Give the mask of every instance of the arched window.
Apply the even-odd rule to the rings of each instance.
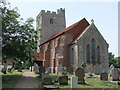
[[[50,24],[53,24],[53,18],[50,18]]]
[[[100,63],[100,46],[98,44],[97,49],[97,63]]]
[[[90,63],[90,46],[89,43],[86,47],[86,59],[87,63],[91,64]]]
[[[92,39],[91,44],[91,60],[94,65],[95,63],[95,57],[96,59],[95,54],[95,41],[96,40]]]

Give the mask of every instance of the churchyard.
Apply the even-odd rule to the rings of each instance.
[[[99,74],[89,73],[85,73],[84,71],[84,67],[81,67],[77,68],[74,74],[69,74],[68,72],[64,73],[66,72],[61,72],[57,74],[53,74],[49,73],[48,75],[48,73],[36,74],[37,80],[39,84],[39,87],[42,88],[57,88],[55,89],[62,88],[82,88],[86,89],[90,88],[88,89],[93,88],[98,88],[98,90],[101,88],[120,88],[120,74],[119,69],[118,71],[115,67],[111,66],[110,69],[111,67],[110,72],[110,74],[104,73],[102,73],[98,75]]]
[[[102,88],[108,88],[108,89],[109,90],[109,88],[114,88],[114,89],[116,88],[118,90],[119,87],[120,89],[120,82],[119,84],[120,74],[118,78],[116,78],[117,74],[115,74],[116,72],[116,70],[114,70],[114,75],[115,73],[114,77],[113,74],[112,70],[117,68],[115,68],[113,67],[110,72],[110,74],[103,73],[99,75],[92,73],[84,73],[83,68],[80,68],[80,67],[74,72],[76,73],[71,74],[67,72],[61,72],[57,74],[47,73],[46,72],[39,74],[37,74],[33,73],[37,76],[35,78],[39,86],[39,88],[54,88],[58,89],[63,88],[83,88],[83,90],[88,90],[92,88],[96,88],[98,90],[102,90]],[[32,72],[28,70],[22,70],[23,72],[19,72],[15,70],[14,72],[13,70],[11,74],[11,72],[7,72],[7,74],[0,73],[1,76],[2,74],[2,88],[13,88],[15,87],[17,82],[19,82],[21,77],[24,72],[25,72],[29,72],[27,71]],[[26,83],[30,83],[29,81]]]
[[[113,83],[106,81],[104,81],[100,80],[100,75],[98,75],[92,74],[97,77],[91,78],[87,78],[88,74],[86,72],[85,77],[85,83],[87,84],[78,84],[78,88],[120,88],[120,85],[116,84],[117,83]],[[53,74],[49,74],[49,77],[52,78],[52,83],[55,83],[51,85],[53,85],[60,88],[70,88],[71,82],[71,77],[74,76],[76,75],[72,74],[67,75],[68,77],[68,85],[60,85],[59,82],[56,81],[57,78],[61,76],[62,75]],[[39,75],[37,73],[37,80],[39,84],[39,87],[42,88],[42,81],[43,81],[40,77],[39,79]],[[113,79],[109,76],[108,79],[110,81]]]

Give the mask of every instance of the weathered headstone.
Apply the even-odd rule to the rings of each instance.
[[[58,65],[57,71],[58,69],[58,74],[62,74],[62,65]]]
[[[52,78],[48,77],[47,77],[43,79],[43,85],[52,85],[53,83],[52,82]]]
[[[71,83],[70,88],[78,88],[78,77],[71,77]]]
[[[63,76],[59,77],[59,84],[62,85],[68,85],[68,76]]]
[[[45,67],[44,66],[40,66],[39,69],[39,74],[41,78],[41,74],[44,73],[45,73]]]
[[[51,68],[49,66],[46,70],[46,73],[51,73]]]
[[[48,77],[48,74],[46,73],[42,73],[41,76],[43,80],[44,78]]]
[[[84,69],[80,67],[76,69],[78,70],[75,71],[75,74],[78,78],[78,84],[85,84],[84,75],[85,77]]]
[[[67,69],[64,67],[62,70],[62,75],[66,76],[67,74]]]
[[[106,73],[101,73],[100,76],[100,80],[108,81],[108,74]]]
[[[111,77],[111,72],[113,71],[110,71],[114,68],[113,64],[109,67],[109,72]]]
[[[36,74],[39,74],[39,67],[35,62],[34,64],[34,70]]]
[[[111,74],[113,82],[114,81],[118,81],[119,80],[119,76],[118,69],[114,67],[114,68],[111,69]]]

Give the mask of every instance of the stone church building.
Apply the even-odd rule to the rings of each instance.
[[[71,73],[75,72],[75,70],[79,67],[80,67],[83,62],[86,63],[85,72],[91,72],[99,74],[99,73],[104,72],[108,72],[109,65],[108,56],[108,44],[95,25],[93,19],[90,24],[85,18],[82,19],[70,26],[66,28],[65,9],[60,8],[60,9],[57,10],[57,12],[53,12],[47,11],[46,13],[43,9],[37,17],[36,19],[37,23],[37,28],[41,29],[41,36],[38,40],[39,44],[38,42],[39,47],[37,51],[38,52],[33,55],[37,57],[33,59],[31,59],[35,62],[40,66],[44,66],[46,70],[50,72],[51,73],[57,73],[62,70],[64,69]]]

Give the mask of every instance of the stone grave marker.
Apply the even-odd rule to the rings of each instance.
[[[120,78],[120,68],[118,68],[119,80]]]
[[[100,76],[100,80],[108,81],[108,74],[106,73],[101,73]]]
[[[114,68],[111,69],[111,71],[112,81],[118,81],[119,79],[119,74],[118,69],[114,67]]]
[[[68,85],[68,76],[63,76],[59,77],[59,84],[62,85]]]
[[[48,77],[47,77],[43,79],[43,83],[41,84],[46,85],[52,85],[53,83],[52,82],[52,78]]]
[[[76,69],[78,70],[75,71],[75,74],[78,78],[78,84],[85,84],[84,75],[85,77],[84,69],[80,67]]]
[[[44,73],[45,73],[45,67],[44,66],[40,66],[39,69],[39,74],[41,78],[41,74]]]
[[[48,77],[48,74],[46,73],[42,73],[41,76],[43,80],[44,78]]]
[[[51,73],[51,68],[49,66],[46,70],[46,73]]]
[[[65,76],[67,75],[67,70],[64,66],[62,70],[62,75]]]
[[[72,77],[71,78],[71,83],[70,88],[78,88],[78,77],[74,77],[76,76]]]
[[[57,71],[58,69],[58,74],[62,74],[62,65],[58,65]]]
[[[110,71],[114,68],[113,64],[109,67],[109,72],[111,77],[111,72],[113,71]]]

